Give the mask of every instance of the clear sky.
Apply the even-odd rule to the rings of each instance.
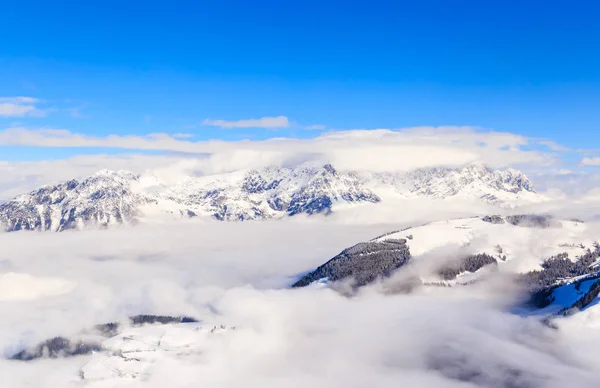
[[[0,127],[59,128],[88,135],[142,135],[155,132],[192,134],[194,139],[258,139],[275,136],[313,137],[324,129],[385,128],[450,125],[479,127],[551,139],[569,147],[600,147],[600,2],[588,0],[576,1],[535,0],[473,1],[270,1],[22,1],[4,1],[0,7],[0,93],[11,106],[0,112]],[[75,151],[60,149],[19,148],[2,146],[0,159],[41,158]],[[281,116],[288,119],[264,125],[277,128],[255,128],[251,122],[223,129],[224,122]],[[39,101],[14,101],[15,96],[32,97]]]

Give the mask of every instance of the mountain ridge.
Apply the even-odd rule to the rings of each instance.
[[[102,170],[82,180],[71,180],[55,185],[47,185],[0,204],[0,223],[6,231],[30,230],[57,231],[95,226],[106,227],[116,224],[135,224],[143,217],[164,216],[187,217],[204,216],[223,221],[237,221],[281,218],[304,214],[331,214],[337,206],[382,202],[389,193],[400,198],[431,198],[435,199],[462,198],[482,201],[506,207],[517,201],[537,201],[541,199],[525,174],[516,170],[495,170],[486,166],[472,165],[460,168],[435,168],[414,170],[406,173],[375,173],[352,171],[338,171],[331,164],[317,165],[305,165],[293,167],[269,167],[236,171],[230,173],[199,176],[188,176],[169,186],[153,175],[141,175],[122,170],[116,171]]]

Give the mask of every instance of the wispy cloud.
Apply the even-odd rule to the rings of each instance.
[[[537,141],[537,143],[548,148],[549,149],[553,151],[560,152],[565,152],[570,150],[570,148],[561,145],[553,141],[546,139],[542,139]]]
[[[585,166],[600,166],[600,157],[585,157],[580,161],[580,165]]]
[[[326,126],[321,124],[315,124],[308,126],[304,127],[304,129],[309,130],[325,130],[326,128]]]
[[[269,129],[286,128],[290,126],[290,122],[286,116],[282,116],[270,117],[266,116],[258,119],[246,119],[234,121],[205,119],[202,123],[202,125],[209,126],[215,126],[223,128],[265,128]]]
[[[37,104],[42,101],[32,97],[16,96],[18,97],[0,97],[0,117],[24,117],[28,116],[33,117],[44,117],[47,113],[46,111],[38,108]]]

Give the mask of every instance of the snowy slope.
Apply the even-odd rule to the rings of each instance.
[[[221,335],[226,335],[233,329],[223,326],[213,326],[196,323],[183,323],[164,325],[149,325],[129,329],[113,337],[106,339],[101,343],[102,351],[96,353],[81,364],[80,377],[89,387],[100,386],[104,387],[113,385],[146,380],[152,373],[152,366],[157,362],[186,362],[186,358],[196,360],[210,347],[214,341],[219,341]]]
[[[241,170],[230,173],[204,176],[189,176],[173,184],[167,185],[151,174],[140,176],[124,171],[113,172],[104,170],[82,181],[73,180],[62,184],[44,187],[0,205],[0,222],[6,231],[27,230],[45,230],[60,231],[68,229],[78,229],[88,226],[105,226],[134,223],[143,218],[206,216],[222,220],[272,219],[301,214],[328,214],[336,209],[361,204],[376,204],[391,198],[432,198],[441,200],[455,198],[486,202],[511,207],[517,204],[541,201],[545,199],[536,193],[526,176],[515,170],[499,171],[477,165],[456,169],[423,169],[401,174],[391,174],[337,171],[333,166],[304,164],[293,168],[271,167],[255,170]]]
[[[588,248],[593,249],[593,244],[600,236],[594,236],[586,224],[578,221],[554,220],[552,227],[532,227],[516,225],[506,221],[506,217],[498,217],[501,223],[486,222],[483,216],[463,219],[457,219],[435,222],[393,233],[378,238],[374,241],[382,241],[388,239],[406,239],[411,253],[415,257],[431,254],[435,254],[437,249],[454,246],[457,250],[465,254],[487,253],[497,258],[503,267],[512,272],[525,272],[540,269],[540,264],[547,258],[565,252],[573,259],[585,253]]]
[[[595,224],[589,225],[577,220],[560,220],[549,216],[531,215],[514,215],[510,216],[487,216],[446,220],[386,233],[369,241],[359,243],[345,250],[313,271],[302,276],[292,287],[301,287],[312,285],[321,287],[335,281],[352,280],[351,284],[359,287],[390,276],[398,269],[407,265],[412,268],[404,273],[411,274],[413,283],[437,286],[449,286],[464,285],[485,281],[495,274],[500,273],[508,279],[513,279],[529,296],[528,306],[533,306],[537,315],[563,315],[597,304],[600,287],[600,231]],[[386,263],[395,263],[392,267]]]
[[[525,215],[508,216],[489,216],[446,220],[390,232],[365,242],[361,242],[347,249],[309,274],[303,276],[293,287],[302,287],[325,278],[336,280],[349,277],[357,280],[361,277],[369,280],[361,285],[372,282],[375,278],[390,276],[386,262],[399,263],[393,266],[393,271],[409,262],[413,265],[420,280],[426,283],[462,284],[476,280],[491,269],[511,274],[528,274],[532,271],[541,271],[548,266],[547,259],[558,258],[554,263],[552,276],[530,276],[528,283],[536,284],[542,281],[541,288],[574,281],[594,272],[600,253],[597,230],[580,221],[560,220],[547,216]],[[582,262],[584,256],[586,264],[572,269],[569,263]],[[565,274],[563,278],[558,277],[561,272]]]

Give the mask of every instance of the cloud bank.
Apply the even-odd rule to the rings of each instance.
[[[546,170],[559,170],[561,166],[559,145],[506,132],[491,131],[470,127],[420,127],[391,130],[387,129],[338,131],[325,133],[313,138],[274,138],[258,141],[245,140],[235,141],[193,141],[191,134],[181,133],[174,134],[154,133],[146,135],[122,135],[92,136],[61,129],[43,128],[11,127],[0,131],[0,145],[75,149],[96,148],[121,151],[121,153],[82,155],[66,159],[24,162],[0,162],[0,198],[5,199],[47,183],[54,183],[69,179],[86,177],[103,168],[129,170],[140,174],[158,167],[170,170],[173,176],[225,173],[242,169],[270,166],[290,166],[309,161],[317,163],[331,163],[339,170],[382,172],[395,172],[427,167],[441,166],[456,167],[471,163],[483,163],[495,168],[515,167],[539,178],[559,182],[555,175],[539,174]],[[148,151],[160,154],[151,156],[141,154]],[[562,174],[564,183],[568,174]]]
[[[177,357],[167,353],[156,359],[142,381],[123,379],[93,382],[88,386],[157,387],[185,387],[198,385],[214,387],[302,387],[363,386],[392,387],[403,386],[464,388],[469,387],[594,387],[600,385],[600,363],[595,355],[600,336],[593,327],[569,322],[561,323],[563,329],[553,330],[532,319],[506,312],[507,293],[492,289],[429,289],[410,294],[383,295],[375,286],[350,299],[331,290],[314,288],[291,290],[282,288],[300,273],[321,264],[347,246],[405,225],[356,226],[295,222],[263,223],[196,223],[59,234],[20,233],[0,235],[3,250],[0,272],[39,279],[40,288],[34,293],[28,290],[26,297],[0,300],[3,318],[0,322],[0,349],[7,353],[55,335],[72,335],[87,327],[137,313],[188,314],[213,324],[235,325],[236,329],[203,344],[203,353]],[[78,371],[90,358],[77,358],[19,363],[0,360],[4,383],[8,386],[55,387],[78,383]]]
[[[522,136],[503,132],[485,131],[468,127],[423,127],[394,130],[358,130],[330,132],[311,139],[275,138],[259,141],[244,140],[227,142],[218,140],[206,141],[191,141],[183,137],[161,133],[154,133],[143,136],[131,135],[112,135],[101,137],[90,136],[61,129],[30,129],[22,127],[13,127],[0,131],[0,145],[72,148],[94,147],[143,151],[148,150],[194,154],[208,154],[216,157],[222,155],[244,160],[240,167],[247,163],[253,164],[255,158],[270,160],[278,159],[280,164],[288,163],[301,158],[319,158],[335,164],[338,168],[355,170],[388,171],[406,170],[435,165],[459,165],[478,161],[494,166],[505,166],[519,164],[549,165],[555,163],[557,154],[551,150],[541,148],[541,144]]]

